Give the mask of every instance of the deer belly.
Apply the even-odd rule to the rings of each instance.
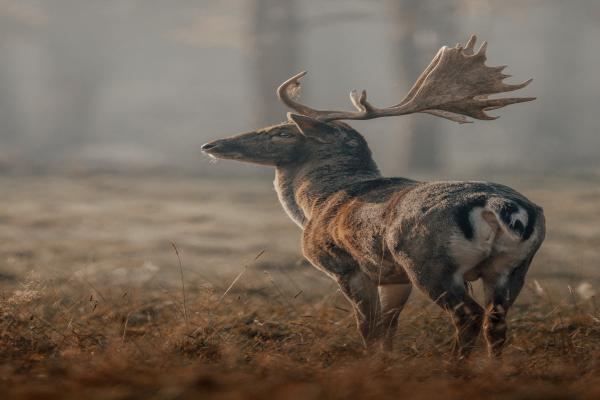
[[[379,285],[384,284],[403,284],[410,283],[408,276],[403,268],[392,259],[390,258],[379,263],[363,265],[361,268],[371,279]]]

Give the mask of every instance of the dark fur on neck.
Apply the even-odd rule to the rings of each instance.
[[[353,184],[381,177],[380,171],[372,157],[371,152],[364,138],[357,132],[351,129],[347,125],[343,127],[348,138],[342,146],[334,148],[328,146],[290,164],[277,166],[274,185],[280,201],[284,209],[288,214],[300,227],[304,227],[311,216],[313,208],[341,189]]]

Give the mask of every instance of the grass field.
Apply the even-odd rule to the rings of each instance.
[[[482,345],[468,361],[455,364],[448,356],[452,331],[447,316],[415,291],[403,313],[393,353],[375,356],[364,353],[349,307],[332,282],[301,259],[298,229],[282,212],[268,180],[205,180],[186,177],[0,177],[0,397],[24,399],[186,399],[199,398],[232,399],[404,398],[417,399],[600,399],[600,301],[595,295],[600,289],[600,177],[546,179],[541,177],[495,178],[518,189],[545,208],[548,227],[547,239],[533,265],[521,297],[509,314],[509,341],[502,362],[488,360]]]

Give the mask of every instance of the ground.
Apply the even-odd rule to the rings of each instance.
[[[281,211],[269,180],[208,180],[182,176],[93,176],[0,177],[0,394],[2,398],[143,399],[240,398],[332,399],[363,398],[459,399],[472,398],[501,399],[600,399],[600,305],[594,296],[600,285],[600,177],[596,175],[573,177],[498,177],[494,180],[510,184],[544,207],[548,226],[547,239],[534,263],[522,294],[509,315],[509,341],[502,361],[489,361],[482,345],[468,361],[455,363],[448,357],[452,330],[447,316],[416,292],[402,315],[393,353],[373,356],[364,352],[348,306],[334,284],[301,259],[298,228]],[[481,298],[479,286],[474,286],[475,295]]]

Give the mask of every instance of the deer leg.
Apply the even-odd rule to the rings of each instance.
[[[389,351],[393,349],[393,339],[397,329],[399,316],[410,295],[412,288],[412,284],[393,284],[381,285],[378,287],[380,303],[381,303],[381,318],[379,322],[384,335],[383,342],[383,349]]]
[[[459,288],[449,288],[440,294],[435,301],[438,305],[450,313],[456,330],[452,353],[456,358],[461,359],[467,357],[473,349],[481,330],[483,315],[483,309],[473,298],[469,296],[463,286]]]
[[[381,314],[381,304],[379,300],[377,285],[369,279],[367,275],[360,271],[356,271],[339,278],[338,282],[343,293],[352,304],[358,328],[366,348],[371,348],[383,338],[383,331],[380,324]]]
[[[436,266],[431,268],[413,269],[409,275],[414,285],[420,289],[438,305],[450,314],[456,330],[453,346],[453,353],[456,358],[461,359],[469,355],[475,345],[481,329],[484,312],[482,308],[468,293],[463,282],[456,282],[453,269]]]
[[[525,276],[531,261],[531,257],[522,262],[508,274],[484,274],[482,278],[483,282],[486,306],[486,310],[483,328],[484,334],[487,344],[489,353],[491,357],[500,357],[505,343],[507,330],[506,315],[508,310],[512,305],[523,287]]]

